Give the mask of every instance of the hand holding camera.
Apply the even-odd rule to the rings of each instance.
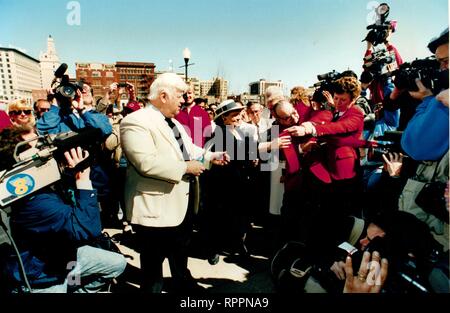
[[[418,77],[415,81],[418,89],[417,91],[409,91],[409,93],[414,99],[423,100],[425,97],[433,95],[432,91],[425,87],[421,80]]]
[[[134,85],[128,82],[124,82],[126,83],[115,83],[119,91],[119,95],[120,94],[128,93],[129,99],[130,100],[136,100],[135,91]]]
[[[76,96],[72,101],[72,107],[76,110],[81,113],[85,108],[82,92],[79,90],[76,91]]]
[[[388,263],[387,259],[381,259],[380,255],[376,250],[372,254],[369,252],[365,252],[362,258],[357,276],[352,276],[354,275],[353,271],[352,258],[347,256],[345,264],[345,284],[343,292],[346,293],[379,293],[386,280],[388,272]]]
[[[78,146],[78,147],[70,149],[69,151],[64,152],[64,155],[66,159],[68,168],[74,169],[77,165],[81,163],[89,157],[89,152],[86,150],[82,150],[82,148]],[[87,181],[91,180],[90,179],[89,177],[90,173],[90,167],[88,167],[84,169],[79,171],[80,172],[75,173],[75,176],[76,180]]]

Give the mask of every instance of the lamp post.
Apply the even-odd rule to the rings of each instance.
[[[183,51],[183,55],[185,63],[185,78],[187,84],[188,78],[188,63],[191,56],[191,51],[187,48],[186,47]]]
[[[188,81],[188,66],[193,65],[195,64],[193,63],[189,64],[189,60],[191,56],[191,51],[187,48],[186,47],[183,51],[183,56],[185,64],[185,65],[180,67],[180,68],[183,67],[185,68],[185,78],[186,84]]]

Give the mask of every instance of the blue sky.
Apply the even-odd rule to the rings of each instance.
[[[263,78],[270,80],[284,80],[287,89],[297,85],[309,86],[316,82],[316,75],[335,69],[340,72],[349,68],[360,73],[365,46],[361,41],[365,36],[371,7],[375,1],[363,0],[184,0],[79,0],[81,22],[79,26],[67,25],[66,18],[71,11],[66,8],[69,1],[61,0],[0,0],[0,45],[6,46],[11,45],[25,49],[32,56],[38,59],[40,51],[46,50],[46,38],[50,33],[54,38],[61,61],[69,64],[69,73],[74,73],[74,62],[93,62],[138,61],[155,63],[158,70],[167,70],[171,59],[175,69],[184,64],[181,51],[187,46],[191,50],[193,66],[189,67],[189,74],[206,80],[219,75],[229,79],[230,92],[239,93],[248,90],[248,83]],[[428,56],[427,43],[448,26],[448,0],[392,0],[387,1],[391,8],[388,20],[398,20],[397,32],[393,36],[392,41],[405,60]]]

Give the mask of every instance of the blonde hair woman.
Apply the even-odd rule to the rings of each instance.
[[[21,133],[21,137],[25,140],[36,138],[37,134],[35,126],[36,124],[36,120],[34,115],[32,106],[26,102],[26,100],[22,99],[10,103],[8,107],[8,113],[12,123],[12,128],[17,129]],[[30,142],[31,147],[35,145],[37,141]]]
[[[10,103],[8,107],[8,113],[11,120],[14,126],[26,128],[28,130],[34,128],[36,121],[33,112],[33,107],[24,100],[18,100]]]

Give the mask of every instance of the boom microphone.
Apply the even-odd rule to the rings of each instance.
[[[56,70],[54,74],[55,77],[58,78],[62,78],[68,67],[69,66],[65,63],[62,63]]]

